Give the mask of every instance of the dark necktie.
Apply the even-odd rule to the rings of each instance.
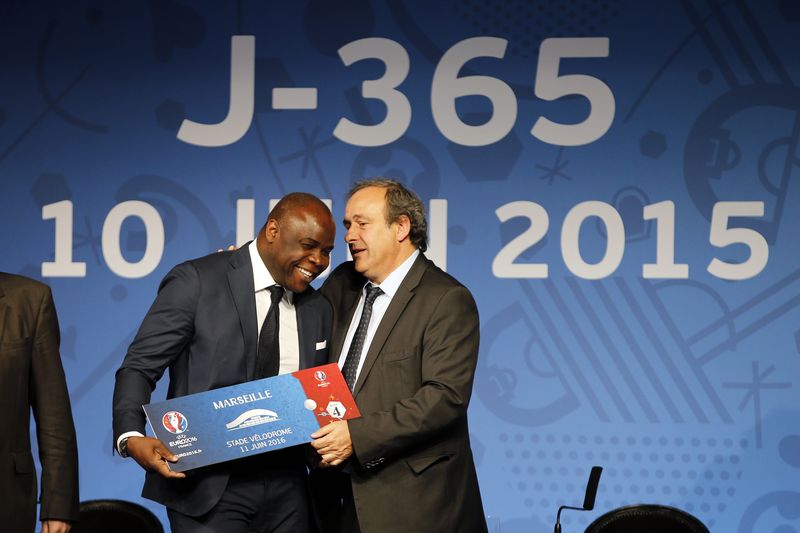
[[[257,354],[256,371],[256,378],[259,379],[278,375],[280,364],[279,335],[279,304],[284,292],[283,286],[275,285],[268,287],[271,297],[271,305],[267,315],[265,318],[260,331]]]
[[[373,301],[384,292],[378,287],[368,283],[366,290],[366,296],[360,319],[356,330],[350,345],[346,359],[342,370],[347,384],[352,392],[356,381],[357,372],[372,312]]]

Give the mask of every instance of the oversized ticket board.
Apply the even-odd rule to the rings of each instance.
[[[312,434],[322,426],[335,421],[358,418],[359,412],[337,364],[330,364],[171,399],[143,406],[152,432],[180,459],[174,463],[167,463],[171,470],[180,472],[221,462],[234,460],[310,442]]]

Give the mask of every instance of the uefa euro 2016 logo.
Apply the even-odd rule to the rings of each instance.
[[[162,416],[162,423],[163,427],[172,434],[182,434],[188,429],[188,420],[182,413],[175,411],[169,411]]]
[[[319,370],[314,372],[314,376],[317,381],[321,382],[325,381],[326,377],[327,377],[324,371]]]

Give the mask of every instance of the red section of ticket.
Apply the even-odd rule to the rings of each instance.
[[[307,397],[307,409],[312,407],[320,427],[338,420],[345,420],[360,417],[360,413],[342,374],[336,362],[325,365],[319,366],[294,372],[292,375],[298,379]]]

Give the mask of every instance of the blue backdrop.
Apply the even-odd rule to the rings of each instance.
[[[82,498],[117,497],[143,502],[164,517],[159,506],[138,498],[143,473],[136,464],[111,455],[110,408],[114,374],[162,278],[173,264],[250,238],[269,210],[269,201],[297,189],[331,200],[337,221],[343,216],[344,194],[354,179],[379,175],[397,178],[418,191],[430,208],[431,256],[473,291],[481,313],[482,344],[469,420],[486,512],[503,532],[549,531],[558,504],[579,504],[590,466],[605,466],[596,512],[565,516],[565,531],[580,531],[601,512],[633,502],[672,504],[698,515],[714,532],[787,533],[800,531],[798,376],[800,368],[800,267],[797,240],[800,161],[800,4],[789,0],[747,1],[403,1],[201,2],[172,0],[132,2],[86,0],[70,2],[5,1],[0,7],[0,221],[0,269],[42,279],[52,285],[61,321],[62,351],[79,438]],[[347,259],[340,232],[332,263]]]

